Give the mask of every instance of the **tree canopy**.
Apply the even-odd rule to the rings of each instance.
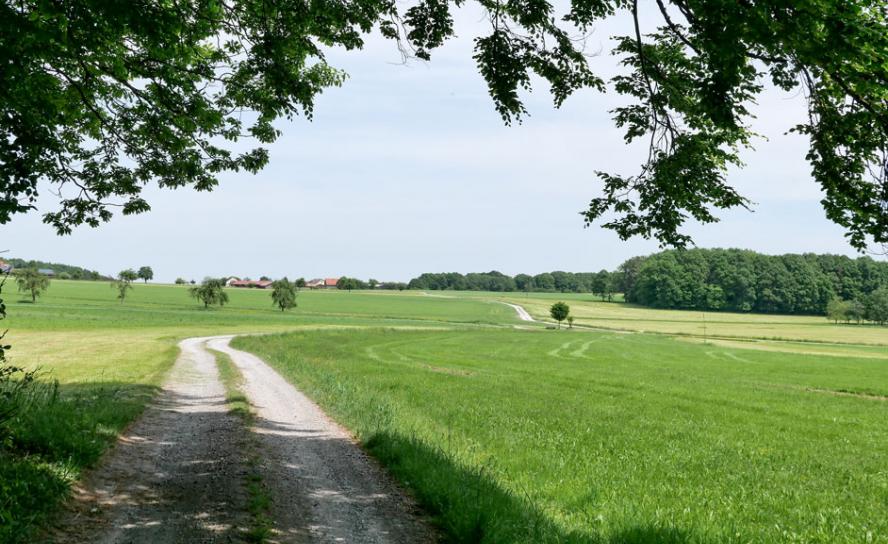
[[[132,282],[139,278],[137,272],[131,269],[127,269],[120,272],[117,278],[111,284],[112,288],[117,289],[118,293],[117,297],[122,303],[124,302],[129,290],[132,290]]]
[[[20,292],[25,292],[30,294],[32,302],[36,302],[37,298],[49,287],[50,281],[49,277],[42,274],[35,268],[28,268],[15,271],[15,278]]]
[[[0,4],[0,217],[0,224],[36,206],[39,181],[47,181],[63,195],[58,209],[42,216],[62,234],[81,224],[95,226],[109,219],[115,206],[125,214],[140,213],[151,207],[141,193],[147,184],[212,190],[224,171],[257,172],[269,161],[264,146],[279,137],[276,119],[311,115],[316,97],[325,88],[342,84],[345,74],[326,63],[323,47],[360,48],[372,28],[397,41],[403,53],[425,59],[455,33],[451,11],[463,2],[416,0],[404,6],[390,0],[345,0],[341,2],[269,1],[94,2],[89,0],[25,1]],[[728,169],[740,164],[738,153],[755,139],[749,106],[767,85],[802,91],[809,119],[789,129],[808,135],[812,175],[823,191],[826,216],[844,227],[853,246],[888,242],[888,35],[884,0],[792,0],[785,2],[659,0],[645,5],[657,22],[641,17],[638,0],[573,0],[562,9],[547,2],[479,0],[490,23],[490,31],[475,38],[473,57],[504,122],[520,121],[527,112],[521,98],[535,74],[547,82],[557,106],[581,87],[614,91],[630,99],[611,113],[628,141],[643,140],[649,144],[636,174],[598,172],[605,188],[583,213],[588,223],[600,221],[623,237],[656,237],[664,244],[683,246],[691,241],[681,228],[689,218],[705,223],[718,220],[714,209],[750,205],[727,180]],[[613,54],[619,58],[623,69],[608,80],[592,71],[581,38],[608,17],[624,17],[632,30],[617,39]],[[251,150],[234,144],[246,136],[257,143]]]
[[[146,283],[154,278],[153,269],[149,266],[143,266],[138,269],[137,274],[138,278],[143,280]]]
[[[736,249],[694,249],[685,251],[669,250],[650,256],[642,261],[630,260],[621,267],[625,270],[634,269],[631,282],[624,281],[625,301],[659,308],[733,311],[790,314],[825,314],[832,299],[865,301],[873,291],[888,287],[888,263],[878,262],[868,257],[853,259],[839,255],[791,254],[774,256]]]
[[[570,311],[570,307],[565,303],[560,301],[553,304],[550,308],[550,316],[558,322],[558,327],[561,328],[561,322],[568,318]],[[572,322],[571,325],[572,328]]]
[[[229,301],[228,295],[224,290],[224,283],[223,279],[207,278],[199,285],[189,288],[189,293],[191,297],[196,299],[204,304],[204,308],[208,308],[211,305],[218,304],[220,307]]]
[[[296,297],[297,299],[298,288],[295,282],[290,282],[287,277],[274,281],[272,285],[272,290],[271,297],[273,302],[282,312],[297,306]]]

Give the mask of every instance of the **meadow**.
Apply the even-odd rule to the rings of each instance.
[[[84,469],[94,465],[104,451],[152,398],[178,353],[177,343],[183,338],[228,333],[253,333],[289,330],[373,326],[380,325],[414,328],[486,327],[514,319],[514,311],[502,305],[478,301],[452,300],[411,294],[391,294],[301,291],[298,310],[284,313],[273,308],[268,291],[229,289],[230,303],[223,308],[206,309],[188,296],[187,287],[168,285],[137,285],[122,304],[107,282],[55,281],[35,305],[8,283],[3,293],[10,316],[1,324],[10,331],[5,339],[13,347],[8,353],[11,364],[39,370],[42,380],[21,401],[31,407],[14,419],[0,449],[0,542],[28,542],[33,529],[46,521]]]
[[[462,292],[457,296],[485,300],[498,300],[522,305],[534,318],[549,320],[549,308],[554,301],[562,300],[569,304],[576,325],[596,328],[702,338],[753,341],[763,341],[766,345],[784,341],[863,346],[888,346],[888,328],[872,324],[836,324],[819,315],[810,316],[721,312],[707,312],[655,309],[624,303],[619,297],[609,303],[589,294],[565,293],[478,293]]]
[[[186,337],[230,333],[275,333],[237,338],[234,345],[262,356],[348,428],[421,500],[453,542],[886,542],[888,538],[888,457],[888,418],[888,328],[831,325],[824,318],[716,314],[726,333],[704,339],[695,331],[694,315],[599,302],[588,295],[533,294],[301,291],[297,310],[284,313],[273,308],[267,291],[229,289],[230,304],[205,311],[180,285],[138,285],[122,305],[107,283],[55,281],[35,305],[26,302],[6,285],[12,362],[43,369],[44,378],[32,410],[15,421],[0,460],[0,539],[11,542],[46,522],[70,487],[150,400],[177,354],[176,342]],[[540,324],[521,322],[502,301],[517,302],[542,319],[555,299],[568,301],[580,324],[614,331],[583,329],[548,331]],[[621,333],[648,329],[649,323],[661,323],[659,334]]]
[[[365,446],[410,487],[456,542],[544,542],[611,543],[674,542],[888,542],[888,453],[888,364],[870,359],[823,358],[697,345],[658,336],[577,331],[504,330],[431,332],[379,330],[303,333],[235,339],[234,346],[259,354],[321,404],[333,417],[354,431]]]

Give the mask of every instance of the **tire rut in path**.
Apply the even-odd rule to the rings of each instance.
[[[228,354],[244,375],[244,390],[256,412],[254,432],[258,434],[259,449],[263,458],[260,470],[272,496],[271,516],[275,525],[277,542],[314,543],[349,542],[367,544],[407,543],[418,544],[436,541],[436,535],[422,518],[418,509],[376,462],[361,450],[349,433],[328,418],[321,409],[258,357],[232,348],[228,345],[231,337],[217,337],[208,342],[208,347]]]

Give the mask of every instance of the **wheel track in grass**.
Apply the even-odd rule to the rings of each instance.
[[[158,397],[120,439],[118,443],[76,489],[68,510],[47,535],[47,541],[59,543],[144,544],[226,543],[238,541],[249,524],[246,505],[245,476],[248,471],[244,440],[249,436],[240,419],[227,412],[225,393],[210,348],[227,354],[244,376],[243,391],[256,411],[252,431],[258,440],[262,475],[272,499],[270,512],[275,531],[270,542],[291,543],[357,542],[371,544],[437,542],[437,536],[414,503],[358,445],[350,433],[331,420],[318,407],[258,357],[229,347],[230,336],[187,339],[180,343],[181,351]]]

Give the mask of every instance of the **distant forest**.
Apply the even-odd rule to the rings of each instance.
[[[27,260],[16,258],[7,258],[6,261],[15,269],[33,268],[44,269],[53,269],[56,278],[63,279],[94,280],[98,280],[111,279],[96,271],[90,270],[75,266],[58,263],[47,262],[35,260]]]
[[[576,273],[558,271],[533,275],[521,274],[511,277],[496,271],[484,273],[425,273],[409,282],[410,289],[551,292],[587,292],[609,300],[617,292],[624,293],[625,301],[655,308],[793,314],[825,315],[829,303],[834,300],[857,301],[866,305],[877,291],[881,294],[888,290],[888,263],[876,261],[868,257],[852,258],[837,255],[793,254],[774,256],[739,249],[693,249],[689,250],[668,250],[649,256],[630,258],[615,271]]]
[[[575,273],[560,271],[548,272],[535,275],[521,274],[512,277],[497,271],[462,274],[454,272],[450,273],[425,273],[407,283],[409,289],[438,290],[459,290],[505,292],[523,291],[528,292],[585,292],[599,294],[606,298],[621,290],[621,274],[603,270],[596,273]]]
[[[795,314],[824,314],[830,301],[836,299],[866,303],[875,292],[888,289],[888,263],[875,261],[868,257],[852,258],[837,255],[795,254],[771,256],[743,250],[697,249],[684,251],[669,250],[644,258],[631,259],[620,266],[626,301],[657,308],[736,311],[744,312]]]

